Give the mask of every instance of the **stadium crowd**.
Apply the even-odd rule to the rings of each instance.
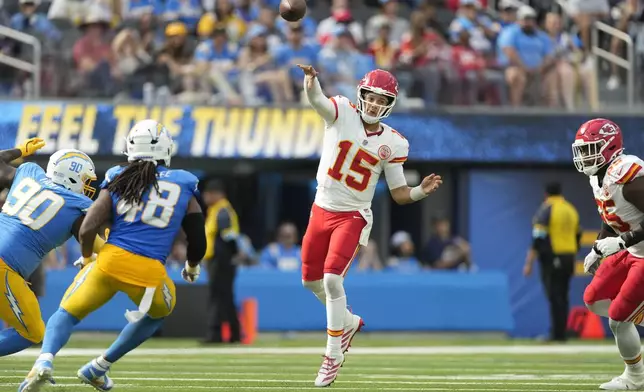
[[[120,101],[133,99],[153,103],[256,105],[298,103],[301,99],[301,73],[294,63],[310,63],[321,71],[321,81],[326,92],[354,97],[356,83],[365,72],[376,67],[394,71],[401,85],[400,105],[408,107],[443,104],[540,105],[572,109],[581,106],[598,107],[598,91],[593,57],[590,53],[590,23],[597,19],[610,21],[626,32],[642,16],[637,1],[581,0],[501,0],[490,6],[484,0],[308,0],[309,14],[300,22],[288,23],[277,15],[278,0],[54,0],[50,3],[33,0],[4,0],[0,21],[14,29],[37,36],[43,43],[42,96],[108,98]],[[28,73],[4,67],[0,81],[0,92],[6,96],[29,96],[33,90]],[[32,54],[30,48],[7,39],[2,44],[3,53],[28,60]],[[621,80],[618,68],[611,68],[607,89],[617,89]],[[610,42],[610,49],[618,55],[622,49],[618,42]]]

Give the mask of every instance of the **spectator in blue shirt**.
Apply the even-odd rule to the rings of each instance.
[[[318,59],[318,63],[321,70],[320,75],[326,90],[331,95],[342,95],[351,97],[355,95],[355,86],[364,74],[375,68],[375,63],[372,56],[361,53],[357,50],[353,36],[349,30],[344,27],[339,27],[335,32],[335,36],[330,43],[325,46],[320,53]]]
[[[547,94],[549,105],[556,105],[556,73],[553,72],[555,63],[554,58],[554,47],[549,37],[537,27],[535,10],[527,6],[523,6],[518,11],[518,23],[503,30],[498,40],[498,64],[505,69],[505,75],[510,91],[510,101],[513,106],[521,106],[523,102],[523,96],[527,89],[538,101],[542,93]]]
[[[452,22],[449,29],[451,41],[454,43],[460,42],[460,33],[464,30],[468,32],[470,37],[470,46],[475,50],[481,52],[490,52],[493,48],[492,42],[495,40],[499,30],[497,25],[486,15],[479,12],[480,5],[478,0],[460,0],[460,6],[456,17]]]
[[[503,29],[516,23],[517,17],[517,11],[516,2],[513,0],[501,0],[498,5],[499,9],[499,23],[502,29]]]
[[[196,47],[194,58],[197,74],[204,75],[201,79],[203,89],[210,93],[214,86],[220,94],[222,99],[226,100],[229,104],[237,104],[241,103],[241,97],[234,86],[237,80],[238,74],[236,67],[236,63],[239,55],[239,51],[236,44],[229,42],[226,29],[221,27],[213,29],[212,38],[204,40]]]
[[[296,22],[289,22],[282,18],[276,18],[275,22],[275,26],[281,31],[282,35],[287,36],[291,28],[289,27],[299,25],[303,28],[303,33],[305,37],[307,42],[312,43],[317,43],[316,35],[317,27],[317,23],[314,19],[307,15],[304,18]]]
[[[49,40],[57,41],[61,38],[61,34],[49,20],[45,14],[36,12],[36,9],[39,3],[39,0],[20,0],[20,12],[16,14],[11,18],[10,25],[11,28],[25,33],[39,36],[41,38],[45,38]]]
[[[386,270],[389,271],[404,272],[411,273],[420,271],[421,269],[420,263],[414,254],[415,248],[410,234],[404,231],[398,231],[393,234],[391,239],[392,257],[388,260]]]
[[[126,0],[122,2],[122,16],[124,20],[129,21],[127,20],[135,21],[144,16],[144,15],[155,14],[155,15],[163,12],[163,8],[164,4],[159,0]]]
[[[298,244],[299,240],[298,231],[294,224],[290,223],[283,223],[278,230],[277,241],[270,244],[262,251],[259,262],[260,266],[265,268],[278,269],[284,271],[295,271],[300,269],[301,265],[301,248]]]
[[[165,21],[181,21],[192,31],[194,31],[199,20],[203,13],[203,9],[200,0],[163,0],[164,5],[162,9],[162,16]]]
[[[238,17],[247,23],[253,22],[258,19],[260,11],[260,7],[256,4],[255,4],[250,0],[238,0],[235,12]]]
[[[316,45],[309,44],[304,42],[304,34],[302,25],[291,25],[290,30],[287,36],[287,43],[283,44],[275,50],[274,57],[276,63],[278,67],[288,68],[291,82],[294,86],[297,86],[297,91],[301,90],[301,85],[302,75],[301,71],[295,64],[309,64],[317,67],[316,60],[320,48]]]

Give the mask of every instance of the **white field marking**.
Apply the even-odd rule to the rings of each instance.
[[[533,354],[617,354],[616,347],[609,345],[578,345],[556,346],[543,346],[518,345],[514,346],[482,346],[462,347],[444,346],[422,347],[357,347],[351,349],[350,355],[433,355],[514,354],[524,355]],[[161,348],[137,349],[127,355],[132,356],[155,356],[184,355],[189,356],[202,355],[304,355],[323,354],[324,349],[319,347],[288,348],[284,347],[273,348],[245,347],[235,347],[231,348],[190,348],[186,349],[174,348]],[[64,349],[56,356],[89,356],[101,354],[104,350],[103,348],[86,348],[84,349]],[[39,349],[27,349],[10,357],[35,357],[39,355]]]
[[[150,377],[146,378],[140,377],[111,377],[116,382],[122,380],[130,382],[134,381],[149,382],[164,382],[168,381],[177,382],[184,382],[188,384],[196,382],[225,382],[242,383],[293,384],[312,383],[310,378],[300,380],[288,379],[277,379],[273,380],[261,379],[229,378],[180,378],[174,377],[170,378],[164,377]],[[439,384],[462,385],[481,385],[480,381],[456,381],[446,378],[442,382],[438,380],[426,381],[409,381],[393,380],[389,381],[361,380],[356,380],[346,381],[354,384],[388,384],[411,385],[426,385]],[[553,386],[585,386],[596,385],[596,383],[564,382],[534,382],[512,381],[508,381],[502,382],[487,382],[483,385],[530,385]],[[77,377],[63,376],[54,376],[54,379],[66,380],[77,379]],[[4,377],[21,379],[23,377]]]
[[[310,390],[315,390],[319,391],[320,387],[305,387],[299,386],[295,387],[275,386],[241,386],[237,388],[229,386],[188,386],[189,389],[218,390],[244,389],[245,390],[286,390],[291,389],[295,391]],[[377,388],[376,391],[438,391],[445,392],[445,387],[437,388],[426,387],[420,388],[393,388],[388,387],[384,388]],[[124,390],[132,388],[137,390],[144,389],[154,389],[158,390],[160,386],[140,386],[125,384],[119,384],[117,387]],[[364,391],[364,387],[343,387],[335,383],[332,388],[334,392],[337,390],[344,391]],[[477,389],[467,388],[450,388],[450,391],[459,392],[491,391],[497,389],[475,388]],[[530,392],[579,392],[579,390],[572,390],[562,389],[554,390],[550,389],[544,390],[537,390],[531,389]],[[186,386],[164,386],[163,390],[180,390],[185,391]],[[50,387],[77,387],[81,384],[55,384]],[[503,392],[526,392],[525,389],[503,389]],[[0,383],[0,386],[4,386],[15,387],[15,384],[5,383]]]
[[[477,375],[473,374],[463,375],[430,375],[408,374],[384,374],[344,373],[343,378],[390,379],[429,380],[504,380],[508,381],[535,380],[562,380],[601,379],[614,377],[614,373],[608,373],[602,374],[594,373],[590,375],[586,373],[554,374],[540,374],[527,372],[523,374],[502,373],[489,375]],[[284,377],[285,373],[267,372],[221,372],[213,370],[206,373],[212,376],[265,376]],[[167,374],[169,371],[125,371],[118,370],[114,371],[117,375],[156,375]],[[25,374],[25,371],[6,369],[0,369],[0,374],[5,374],[5,376],[0,376],[0,378],[15,377]],[[195,372],[171,371],[170,373],[174,376],[203,376],[205,372]],[[76,367],[66,367],[56,366],[58,374],[68,371],[76,370]],[[313,373],[310,371],[297,374],[288,371],[289,375],[308,377]],[[183,377],[177,379],[184,379]]]

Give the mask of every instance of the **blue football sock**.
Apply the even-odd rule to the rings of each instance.
[[[44,354],[52,354],[54,357],[68,341],[72,333],[74,326],[78,324],[81,321],[62,308],[59,308],[50,318],[47,323],[46,328],[45,335],[41,351]]]
[[[10,355],[19,352],[32,346],[34,343],[21,336],[15,329],[11,328],[9,329],[5,329],[0,332],[0,357]]]
[[[112,364],[147,340],[155,333],[162,324],[164,319],[154,319],[146,315],[143,318],[135,323],[130,323],[126,325],[114,343],[109,347],[104,356],[107,361]]]

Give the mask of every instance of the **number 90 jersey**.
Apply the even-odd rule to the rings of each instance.
[[[639,210],[632,204],[625,199],[622,192],[623,186],[638,177],[644,175],[642,168],[644,165],[644,161],[637,157],[632,155],[622,155],[613,161],[609,166],[600,187],[597,176],[591,176],[590,181],[601,218],[604,222],[610,226],[619,234],[626,232],[640,224],[644,219],[644,212]],[[641,242],[628,248],[629,253],[637,257],[644,258],[644,242]]]
[[[33,163],[24,163],[17,168],[7,199],[0,214],[0,227],[2,231],[0,238],[0,258],[12,269],[27,280],[48,253],[68,240],[72,235],[72,228],[77,219],[85,215],[92,202],[88,197],[75,193],[52,182],[41,167]]]
[[[198,197],[198,178],[188,172],[181,170],[171,170],[164,167],[157,167],[159,193],[153,188],[145,192],[139,206],[125,205],[116,194],[111,193],[112,203],[112,225],[107,243],[111,244],[135,254],[160,261],[164,264],[171,251],[175,238],[180,230],[190,201],[193,196]],[[109,183],[126,168],[118,166],[112,168],[106,173],[106,177],[101,185],[101,189],[107,189]]]
[[[396,178],[394,184],[387,172],[397,166],[402,166],[407,159],[409,143],[401,134],[384,124],[379,132],[367,135],[360,115],[355,106],[344,96],[335,96],[330,99],[335,106],[336,111],[335,121],[331,124],[327,124],[324,137],[323,148],[317,174],[317,189],[315,203],[322,208],[333,211],[357,211],[370,208],[374,195],[377,183],[382,172],[385,171],[390,190],[406,185],[403,175]]]

